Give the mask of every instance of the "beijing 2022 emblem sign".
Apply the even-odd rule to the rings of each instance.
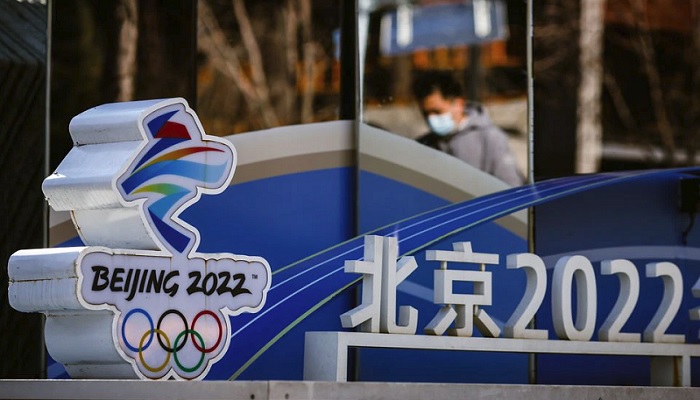
[[[226,353],[230,340],[230,317],[244,312],[257,312],[263,307],[270,284],[270,268],[266,259],[225,253],[209,254],[196,253],[200,235],[197,230],[178,217],[183,210],[197,201],[202,194],[218,194],[228,186],[236,166],[236,152],[231,143],[205,134],[196,116],[183,100],[179,99],[140,117],[137,125],[144,139],[142,145],[112,182],[112,189],[119,194],[124,207],[139,207],[146,231],[159,250],[128,250],[91,246],[82,251],[76,262],[79,301],[88,309],[114,311],[113,338],[119,354],[130,363],[141,378],[154,379],[203,379],[214,363]]]

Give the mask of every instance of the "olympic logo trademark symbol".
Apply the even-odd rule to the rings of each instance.
[[[88,309],[109,309],[114,311],[113,338],[118,351],[124,359],[131,363],[139,376],[148,379],[203,379],[213,364],[226,354],[230,341],[230,317],[245,312],[255,313],[263,307],[270,284],[270,267],[264,258],[223,253],[205,254],[195,252],[200,238],[196,228],[179,219],[179,214],[197,201],[202,194],[219,194],[229,185],[235,166],[235,150],[229,142],[205,134],[195,114],[181,98],[159,103],[154,109],[145,110],[138,121],[145,142],[119,175],[114,178],[112,189],[121,196],[126,207],[138,206],[147,231],[160,251],[111,249],[102,247],[87,247],[77,261],[80,302]]]

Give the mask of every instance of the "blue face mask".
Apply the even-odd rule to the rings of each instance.
[[[448,112],[442,114],[436,115],[428,115],[428,124],[432,132],[441,136],[446,136],[453,132],[455,128],[455,124],[450,113]]]

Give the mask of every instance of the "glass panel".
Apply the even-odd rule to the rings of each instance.
[[[417,311],[417,334],[421,335],[441,308],[435,302],[435,270],[441,268],[440,262],[428,261],[426,255],[429,250],[452,250],[455,243],[469,243],[473,251],[502,255],[499,266],[486,268],[500,284],[487,311],[495,320],[506,321],[514,306],[512,293],[524,292],[524,280],[499,275],[505,270],[505,254],[528,252],[528,216],[526,210],[497,218],[499,208],[507,213],[523,201],[522,191],[508,191],[511,187],[521,185],[528,170],[528,156],[527,1],[426,1],[360,1],[358,28],[361,87],[361,105],[358,135],[359,159],[358,229],[360,233],[376,232],[396,238],[399,257],[411,256],[418,266],[396,289],[396,305],[414,307]],[[421,363],[432,366],[415,373],[409,352],[357,349],[355,379],[387,381],[526,383],[531,381],[528,355],[476,355],[472,358],[457,354],[421,354]],[[449,269],[469,269],[475,266],[450,262]],[[474,366],[494,365],[492,373],[486,368],[475,371]],[[507,375],[496,365],[509,365]]]
[[[592,176],[588,173],[659,169],[697,164],[697,141],[700,124],[699,89],[700,43],[697,2],[678,0],[649,1],[635,0],[618,1],[590,0],[573,2],[564,0],[533,1],[534,32],[535,180],[579,174],[576,185],[583,190],[563,200],[539,205],[534,212],[534,242],[537,255],[585,253],[585,249],[609,249],[606,258],[631,259],[639,269],[648,262],[639,247],[679,249],[670,258],[683,259],[693,245],[692,233],[693,217],[678,211],[679,188],[686,174],[669,170],[650,176],[643,171]],[[625,385],[635,385],[644,373],[635,372],[633,361],[621,359],[599,360],[591,356],[585,363],[598,365],[594,377],[573,358],[561,357],[555,361],[538,356],[537,369],[539,383],[595,384],[605,385],[625,381]],[[587,180],[611,176],[636,178],[616,182],[603,188],[586,188]],[[598,279],[598,304],[612,303],[602,279]],[[675,234],[664,234],[659,225],[681,220]],[[644,315],[657,305],[639,303],[634,315]],[[563,377],[561,365],[567,365],[581,374]],[[642,288],[642,299],[656,296],[651,287]],[[539,328],[548,328],[548,315],[541,312]],[[631,317],[626,326],[641,326],[646,323]],[[684,274],[692,270],[693,260],[684,260]],[[642,226],[636,221],[648,221],[649,228]]]
[[[476,0],[472,1],[360,1],[359,37],[362,79],[361,118],[363,131],[376,133],[360,136],[360,170],[398,180],[431,196],[436,200],[418,206],[411,197],[402,202],[406,214],[420,212],[445,202],[457,202],[525,183],[528,169],[528,107],[526,37],[527,2],[518,1]],[[373,201],[365,179],[361,176],[360,208]],[[381,225],[378,220],[361,216],[361,231]],[[380,131],[393,133],[402,139],[384,137]],[[433,150],[417,149],[414,142],[420,143]],[[397,156],[398,145],[406,154]],[[394,217],[407,217],[402,213],[392,213]],[[392,222],[387,215],[381,222]]]
[[[691,165],[697,164],[697,141],[700,123],[700,109],[697,95],[699,82],[700,42],[697,4],[689,1],[671,0],[654,2],[589,0],[580,2],[546,1],[534,3],[535,31],[535,47],[534,62],[536,114],[535,119],[535,163],[537,178],[603,171],[630,170]]]

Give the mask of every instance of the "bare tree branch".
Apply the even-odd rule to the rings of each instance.
[[[648,12],[647,5],[645,0],[632,0],[631,4],[633,9],[638,30],[637,45],[637,50],[642,60],[642,65],[649,84],[650,96],[659,134],[664,148],[665,159],[668,165],[673,165],[675,162],[675,147],[674,132],[669,120],[665,104],[663,88],[657,67],[654,61],[656,57],[654,46],[651,38],[650,29],[647,16]]]
[[[295,104],[295,99],[297,88],[298,39],[298,28],[299,22],[298,13],[296,7],[296,0],[287,0],[283,12],[283,18],[285,22],[286,60],[286,75],[287,86],[283,101],[283,108],[285,111],[285,115],[292,115],[293,108]]]
[[[233,4],[234,14],[237,20],[243,44],[247,52],[251,66],[251,72],[254,89],[260,99],[262,115],[265,122],[268,127],[279,126],[279,121],[270,101],[269,91],[259,47],[245,7],[242,0],[233,0]]]
[[[315,70],[316,46],[312,41],[311,22],[311,7],[310,0],[299,0],[300,12],[300,17],[302,34],[303,52],[304,77],[305,84],[302,101],[301,114],[301,123],[308,123],[312,121],[313,117],[314,83]]]
[[[204,30],[205,34],[199,35],[198,48],[207,55],[216,69],[231,79],[240,90],[246,100],[251,111],[260,113],[265,127],[278,126],[278,119],[270,104],[269,97],[261,97],[261,93],[246,75],[238,54],[229,44],[213,13],[205,1],[198,1],[198,14],[200,29]],[[265,88],[263,95],[267,92]]]
[[[622,91],[617,82],[609,72],[604,72],[604,83],[607,91],[611,98],[616,111],[626,129],[632,132],[638,132],[640,129],[625,99]]]
[[[198,46],[201,51],[207,55],[212,62],[214,67],[222,73],[232,79],[243,95],[248,103],[254,108],[258,108],[259,100],[251,83],[242,72],[242,68],[240,60],[235,50],[229,46],[222,30],[219,26],[211,10],[205,1],[198,1],[198,15],[200,28],[204,30],[205,34],[198,35]]]
[[[578,2],[569,0],[547,0],[542,6],[542,13],[538,20],[535,33],[536,37],[535,46],[538,55],[534,62],[534,73],[544,90],[575,90],[576,78],[573,74],[561,73],[561,66],[569,62],[575,55],[578,47],[568,45],[572,39],[578,35],[579,23],[576,19]]]

